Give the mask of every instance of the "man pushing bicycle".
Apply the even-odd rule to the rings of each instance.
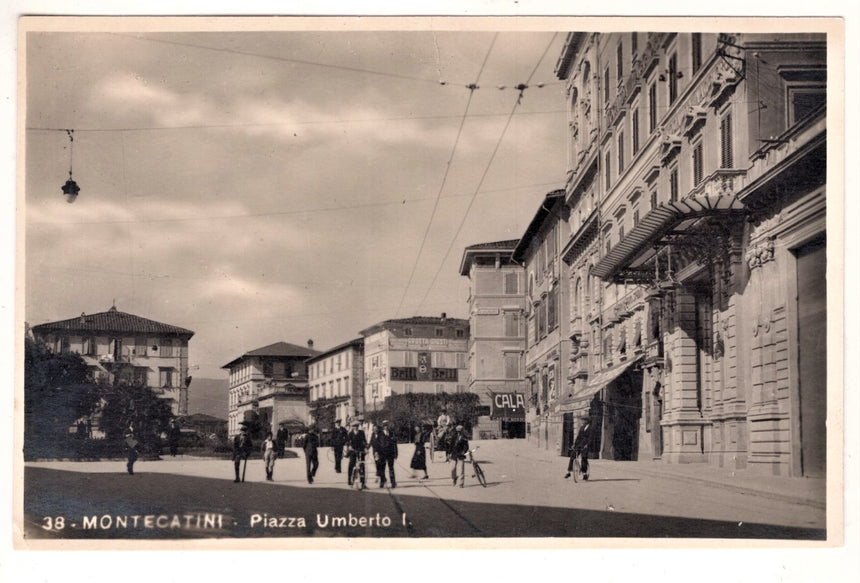
[[[591,432],[591,427],[590,416],[583,417],[584,423],[581,427],[574,442],[573,448],[571,450],[567,472],[564,477],[565,479],[570,478],[577,455],[581,455],[580,467],[584,481],[588,479],[588,454]]]

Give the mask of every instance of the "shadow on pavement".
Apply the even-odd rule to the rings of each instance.
[[[24,500],[25,538],[160,539],[193,538],[311,537],[551,537],[700,538],[826,540],[824,529],[803,528],[541,506],[460,501],[437,497],[409,495],[403,487],[381,495],[341,488],[319,487],[294,487],[256,482],[236,484],[229,480],[158,473],[120,474],[95,474],[26,467]],[[44,530],[45,517],[63,517],[63,529]],[[432,487],[444,496],[444,486]]]

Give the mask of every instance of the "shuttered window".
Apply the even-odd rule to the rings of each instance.
[[[720,130],[721,150],[721,168],[725,169],[729,169],[733,168],[733,147],[732,124],[732,117],[731,113],[727,113],[721,120]]]

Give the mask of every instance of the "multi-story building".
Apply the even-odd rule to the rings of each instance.
[[[526,286],[527,304],[527,349],[525,360],[529,410],[526,416],[530,439],[544,449],[552,448],[561,453],[563,449],[564,413],[570,406],[572,396],[567,389],[566,376],[570,349],[568,309],[569,281],[563,272],[560,250],[569,237],[569,209],[565,202],[565,190],[556,190],[547,194],[512,253],[512,260],[524,266],[527,282]]]
[[[383,321],[360,332],[364,339],[365,406],[367,410],[375,410],[383,405],[385,399],[391,395],[415,393],[464,393],[466,389],[468,375],[467,362],[469,335],[469,320],[450,318],[443,312],[440,317],[425,317],[421,316]]]
[[[221,367],[229,371],[228,404],[228,433],[231,437],[240,431],[240,423],[249,418],[257,419],[263,431],[271,430],[275,435],[280,426],[285,426],[288,430],[304,428],[309,423],[308,396],[309,387],[306,360],[319,354],[313,347],[313,342],[309,340],[306,348],[285,342],[279,342],[247,352]]]
[[[574,282],[582,280],[583,295],[575,282],[573,322],[579,313],[597,315],[596,326],[583,321],[579,345],[588,340],[587,355],[572,360],[573,391],[585,400],[595,394],[603,421],[601,455],[620,458],[648,456],[672,462],[700,461],[782,475],[822,475],[825,469],[826,433],[826,40],[821,34],[571,33],[557,65],[557,75],[568,82],[570,117],[570,172],[566,188],[574,235],[564,249]]]
[[[525,269],[512,260],[512,253],[518,243],[518,239],[472,245],[465,248],[460,267],[460,275],[470,278],[469,303],[470,326],[468,391],[479,395],[482,407],[490,414],[479,417],[475,435],[489,437],[525,437],[525,369],[524,365],[526,320]]]
[[[150,387],[163,398],[169,401],[174,415],[187,415],[190,378],[188,374],[188,345],[194,331],[119,311],[113,305],[108,311],[92,314],[82,313],[79,317],[33,326],[32,332],[36,340],[44,343],[57,352],[74,352],[80,354],[87,363],[95,378],[101,378],[107,381]]]
[[[358,338],[335,347],[307,360],[310,391],[310,409],[326,406],[334,407],[334,419],[340,419],[345,425],[348,419],[363,415],[365,410],[364,389],[364,338]]]

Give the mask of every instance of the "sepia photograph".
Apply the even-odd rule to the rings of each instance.
[[[233,548],[256,539],[290,539],[308,549],[455,539],[492,549],[511,542],[548,548],[720,541],[730,546],[757,544],[827,547],[843,542],[842,382],[841,299],[844,28],[837,18],[489,18],[75,18],[30,16],[18,20],[19,63],[15,463],[15,544],[20,548],[121,548],[130,542],[194,541],[202,548]]]

